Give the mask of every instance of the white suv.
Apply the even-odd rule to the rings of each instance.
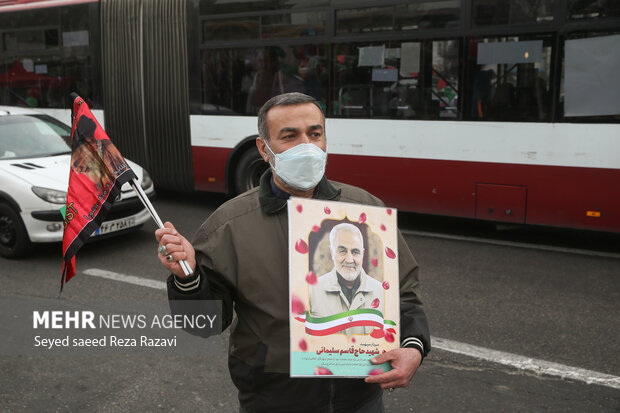
[[[59,209],[65,204],[71,157],[70,140],[71,130],[68,126],[49,116],[25,108],[0,106],[0,256],[8,258],[16,258],[28,255],[34,243],[61,241],[63,236],[63,219]],[[126,229],[138,227],[150,219],[149,213],[143,206],[128,183],[121,188],[121,193],[99,229],[91,237],[118,232]],[[150,198],[155,194],[153,183],[147,172],[135,163],[128,161],[139,180],[141,186]]]

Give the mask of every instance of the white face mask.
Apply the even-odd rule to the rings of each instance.
[[[265,140],[266,147],[274,156],[274,163],[272,166],[276,175],[287,185],[294,189],[306,191],[315,187],[323,177],[326,165],[327,153],[314,144],[306,143],[297,145],[279,154],[274,154],[270,148]]]

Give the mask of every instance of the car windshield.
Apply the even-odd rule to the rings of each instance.
[[[40,157],[71,153],[70,140],[71,131],[69,127],[46,115],[9,115],[0,117],[0,159],[12,159]]]

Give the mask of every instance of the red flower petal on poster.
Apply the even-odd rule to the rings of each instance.
[[[295,250],[300,253],[303,254],[308,253],[309,249],[309,248],[307,244],[303,239],[299,239],[296,243],[295,246]]]
[[[369,377],[370,376],[374,375],[378,375],[384,373],[384,370],[380,368],[374,368],[368,372]]]
[[[393,259],[397,256],[396,255],[393,250],[392,250],[388,247],[386,247],[385,250],[386,256],[389,258]]]
[[[386,228],[384,224],[381,224],[380,228],[382,231],[386,231]]]
[[[325,213],[329,215],[331,212],[331,211],[329,207],[325,207],[324,210]]]
[[[296,208],[299,213],[301,213],[303,209],[303,207],[300,203]]]
[[[291,308],[291,310],[294,314],[301,315],[305,313],[305,306],[303,302],[297,297],[294,295],[292,295]]]
[[[376,267],[378,266],[378,260],[377,258],[373,258],[371,261],[373,266]]]
[[[392,209],[387,209],[386,211],[388,215],[391,215],[392,213]]]
[[[308,284],[313,285],[317,283],[317,277],[315,273],[311,271],[309,272],[308,272],[305,278]]]
[[[317,366],[316,368],[315,366],[314,373],[316,375],[333,375],[333,374],[329,369],[322,367]]]
[[[384,330],[380,328],[376,328],[378,329],[374,329],[370,334],[371,337],[378,339],[384,337]]]
[[[365,213],[361,213],[359,217],[359,223],[365,223],[367,218],[367,217]]]
[[[390,328],[386,329],[386,332],[389,332],[393,334],[396,334],[396,332],[394,328]]]
[[[318,233],[320,231],[320,227],[316,225],[315,224],[312,228],[312,232]]]
[[[308,346],[305,340],[303,339],[301,339],[298,344],[299,348],[303,351],[307,351]]]
[[[382,283],[383,288],[386,290],[388,290],[390,287],[390,285],[388,281],[386,281]]]
[[[378,298],[375,298],[371,303],[371,308],[378,308],[380,302]]]
[[[388,331],[386,331],[385,334],[385,340],[390,343],[394,342],[395,340],[395,335]]]

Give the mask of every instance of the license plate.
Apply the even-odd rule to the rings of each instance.
[[[124,218],[116,220],[104,222],[97,231],[96,230],[94,235],[100,235],[114,232],[129,228],[130,228],[136,225],[136,221],[135,217],[127,217],[129,218]]]

